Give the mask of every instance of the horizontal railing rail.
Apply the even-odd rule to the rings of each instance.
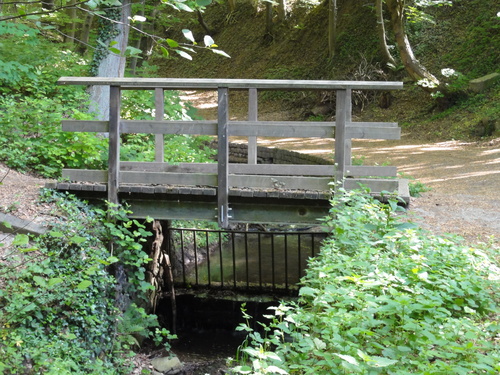
[[[396,167],[352,166],[351,161],[351,139],[399,139],[401,134],[397,123],[381,122],[352,122],[351,99],[352,90],[394,90],[403,88],[401,82],[330,81],[219,79],[174,79],[82,77],[62,77],[58,83],[64,85],[98,85],[109,86],[110,108],[108,121],[84,121],[66,120],[61,124],[64,131],[109,133],[108,171],[64,169],[63,177],[70,180],[106,184],[109,202],[117,203],[121,186],[128,184],[153,184],[203,186],[217,187],[217,216],[219,224],[225,228],[230,222],[229,189],[236,188],[310,190],[329,191],[333,181],[338,186],[353,188],[362,183],[376,192],[398,190],[398,181],[386,177],[396,177]],[[336,117],[334,122],[272,121],[258,121],[258,111],[257,90],[336,90]],[[334,166],[275,165],[257,164],[257,137],[335,138]],[[218,118],[214,121],[164,121],[163,102],[164,90],[218,90]],[[217,164],[187,164],[171,165],[164,163],[163,146],[165,134],[207,135],[217,137]],[[155,90],[155,120],[124,120],[120,118],[121,90]],[[120,162],[120,136],[127,133],[140,133],[155,134],[155,162]],[[234,121],[229,119],[229,103],[228,96],[230,90],[249,90],[249,110],[248,121]],[[248,164],[229,164],[229,150],[228,141],[231,136],[248,137]]]

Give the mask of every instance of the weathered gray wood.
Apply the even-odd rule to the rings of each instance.
[[[350,140],[351,139],[376,139],[395,140],[400,139],[401,135],[401,129],[399,128],[389,127],[385,128],[379,127],[369,127],[351,126],[347,126],[346,129],[346,138]]]
[[[159,87],[167,89],[217,89],[220,87],[225,87],[231,89],[247,89],[251,88],[271,90],[296,90],[300,89],[309,90],[343,90],[348,89],[361,90],[365,89],[372,90],[395,90],[403,88],[402,82],[379,81],[356,81],[312,80],[287,80],[245,79],[202,79],[194,78],[190,79],[186,78],[120,78],[98,77],[61,77],[57,83],[61,85],[101,85],[124,86],[124,88],[130,88],[153,89]]]
[[[333,130],[336,123],[326,122],[303,122],[281,121],[229,121],[229,136],[251,136],[274,137],[308,137],[333,138]]]
[[[283,164],[262,164],[250,165],[229,163],[229,174],[283,175],[324,176],[333,176],[335,170],[333,165],[305,165]],[[180,173],[217,173],[217,164],[213,163],[181,163],[177,165],[170,165],[165,163],[147,162],[121,162],[121,171],[142,171]]]
[[[109,146],[108,169],[108,201],[113,204],[119,204],[118,195],[120,179],[120,95],[121,95],[119,86],[110,86],[110,100],[109,123]]]
[[[229,153],[228,134],[229,109],[228,88],[222,87],[218,89],[218,174],[218,196],[217,194],[218,202],[218,222],[221,228],[228,228],[229,222],[229,212],[228,191],[229,187],[228,180]]]
[[[89,170],[67,169],[62,169],[62,177],[71,181],[76,181],[98,183],[108,183],[108,171],[104,170]],[[61,187],[58,188],[61,189]]]
[[[251,88],[249,91],[249,107],[248,120],[257,122],[258,118],[258,100],[257,89]],[[248,136],[248,164],[257,164],[257,136]]]
[[[351,190],[358,189],[362,186],[365,186],[370,189],[372,193],[379,193],[383,191],[393,192],[396,191],[397,193],[399,186],[399,181],[396,179],[367,179],[359,178],[357,179],[346,179],[344,186],[346,190]]]
[[[72,132],[88,132],[109,133],[109,121],[96,121],[74,120],[62,120],[62,130]]]
[[[155,88],[155,121],[162,121],[164,118],[164,90],[161,88]],[[155,134],[155,161],[160,162],[164,161],[164,134]]]
[[[352,89],[346,89],[345,114],[346,128],[348,128],[355,125],[352,122]],[[347,138],[345,141],[345,150],[344,148],[346,168],[352,164],[352,141],[349,135],[349,130],[346,130],[346,134]]]
[[[237,188],[258,188],[275,189],[279,192],[280,189],[302,190],[329,190],[329,183],[333,181],[333,177],[314,177],[292,176],[266,176],[244,175],[229,175],[229,186]]]
[[[121,182],[131,184],[154,184],[177,185],[194,186],[198,185],[211,186],[217,186],[217,174],[197,173],[169,173],[143,172],[127,171],[125,172],[121,172]]]
[[[217,135],[217,121],[150,121],[144,120],[140,121],[128,120],[126,121],[122,121],[121,127],[122,129],[122,133],[134,133],[157,134],[179,134],[202,135]]]
[[[396,177],[397,173],[397,167],[393,166],[347,166],[345,171],[346,176],[359,177],[363,176],[364,177],[372,176],[377,177]]]
[[[336,96],[336,104],[335,149],[334,157],[336,168],[336,181],[335,179],[336,188],[342,187],[345,174],[345,169],[347,163],[345,151],[348,145],[346,143],[348,139],[346,132],[346,125],[347,115],[346,110],[347,94],[346,90],[338,90]]]

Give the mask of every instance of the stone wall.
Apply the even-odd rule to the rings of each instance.
[[[257,151],[257,164],[295,164],[318,165],[330,165],[334,164],[333,160],[329,160],[316,156],[281,149],[258,146]],[[230,163],[247,163],[248,157],[248,144],[230,143],[229,159]],[[217,141],[211,141],[208,147],[217,148]],[[216,161],[217,156],[215,156]]]

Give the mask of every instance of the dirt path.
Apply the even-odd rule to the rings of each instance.
[[[494,241],[500,247],[500,139],[479,143],[468,143],[456,141],[429,143],[424,143],[410,139],[404,133],[400,141],[373,141],[353,140],[353,157],[366,165],[394,165],[404,176],[413,178],[431,189],[420,197],[411,200],[409,212],[415,221],[436,234],[453,233],[462,236],[470,243]],[[286,149],[328,158],[333,156],[334,139],[310,139],[290,138],[288,139],[259,139],[259,145]],[[207,119],[216,118],[216,97],[214,92],[189,92],[183,97],[199,109],[200,115]],[[259,110],[259,120],[291,120],[298,114],[288,111],[266,107]],[[230,108],[237,108],[229,114],[232,119],[244,119],[246,115],[246,96],[240,95],[230,101]]]

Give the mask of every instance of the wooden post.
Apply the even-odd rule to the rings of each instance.
[[[336,113],[335,136],[335,163],[336,167],[335,184],[336,182],[335,190],[343,186],[343,182],[346,168],[346,158],[345,151],[347,147],[346,140],[346,112],[347,90],[343,89],[344,90],[337,90],[336,97]]]
[[[162,121],[164,116],[164,92],[163,88],[155,88],[155,120]],[[164,162],[164,134],[155,134],[155,162]]]
[[[119,86],[110,86],[110,98],[109,121],[109,146],[108,169],[108,201],[113,204],[118,204],[118,197],[120,174],[119,176],[120,170],[120,96],[121,92]]]
[[[352,120],[352,89],[346,89],[345,110],[345,116],[346,126],[351,126]],[[349,138],[345,140],[345,151],[344,149],[345,155],[344,161],[346,168],[347,171],[352,164],[352,140],[353,139]]]
[[[257,89],[253,88],[249,88],[249,102],[248,121],[258,121],[258,108],[257,93]],[[257,136],[248,136],[248,164],[257,164]]]
[[[229,119],[228,112],[228,87],[219,87],[218,90],[218,187],[217,191],[218,199],[218,204],[217,208],[218,214],[218,222],[221,228],[228,228],[229,224],[229,217],[228,213],[229,209],[228,202],[228,194],[229,190],[228,177],[229,147],[228,142],[228,123]]]

